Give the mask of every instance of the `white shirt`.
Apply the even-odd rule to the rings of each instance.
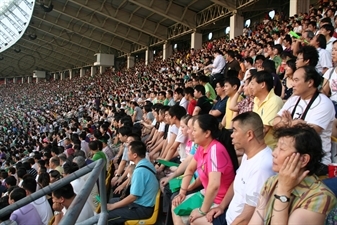
[[[326,153],[322,160],[322,164],[328,165],[331,161],[331,138],[333,121],[335,118],[335,112],[334,107],[332,101],[328,97],[323,94],[319,94],[313,103],[308,111],[306,116],[304,119],[308,124],[312,124],[320,127],[323,129],[320,135],[322,142],[323,151]],[[291,96],[286,102],[282,108],[278,113],[279,117],[282,115],[283,111],[287,110],[292,113],[299,98],[299,96]],[[310,100],[302,100],[302,98],[296,108],[296,110],[294,114],[293,119],[299,118],[305,110]]]
[[[158,132],[165,132],[165,122],[161,122],[158,129]]]
[[[178,133],[178,129],[176,125],[174,124],[175,125],[170,125],[168,130],[167,139],[167,143],[170,143],[171,139],[171,134],[173,134],[177,135]]]
[[[272,170],[273,157],[272,156],[272,150],[268,147],[267,147],[248,160],[246,154],[243,155],[241,164],[236,174],[233,185],[234,195],[232,200],[228,208],[226,215],[227,224],[232,224],[236,217],[241,214],[245,204],[251,206],[256,207],[258,202],[259,198],[260,191],[264,184],[267,179],[276,173]]]
[[[187,110],[187,108],[189,101],[187,101],[185,97],[184,97],[180,100],[179,105],[183,107]]]
[[[91,207],[88,203],[89,202],[86,202],[81,211],[79,216],[76,221],[76,223],[78,223],[86,220],[94,216],[94,213]],[[67,211],[68,210],[64,207],[62,210],[63,214],[65,215]]]
[[[329,68],[331,69],[327,70],[323,77],[328,80],[329,80],[329,84],[331,92],[331,94],[330,99],[337,102],[337,75],[336,70],[333,69],[335,68]],[[332,71],[333,70],[334,70],[332,74],[331,73]],[[331,78],[330,75],[330,73],[331,74]]]
[[[53,217],[53,215],[51,207],[46,197],[44,196],[40,198],[30,203],[32,203],[32,204],[36,209],[44,225],[47,225],[52,217]]]
[[[85,152],[86,157],[88,157],[90,152],[89,145],[88,147],[88,142],[87,142],[84,140],[82,140],[81,143],[81,150]]]
[[[177,150],[178,150],[179,156],[180,156],[180,160],[181,162],[187,157],[186,152],[186,145],[187,137],[182,133],[181,128],[180,128],[176,137],[175,142],[179,142],[180,143]]]
[[[326,48],[326,49],[330,54],[331,56],[332,52],[332,49],[333,43],[336,39],[337,40],[335,37],[331,37],[329,41],[327,41]]]
[[[212,74],[216,74],[221,72],[220,71],[224,68],[226,63],[224,57],[220,54],[216,56],[214,60],[212,65],[213,69],[212,70]]]
[[[315,68],[317,69],[315,70],[321,74],[322,74],[323,68],[331,68],[332,66],[332,64],[331,53],[330,53],[325,49],[318,48],[317,50],[319,54],[319,59],[317,64]]]

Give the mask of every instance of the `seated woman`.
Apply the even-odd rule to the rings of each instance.
[[[219,204],[224,197],[235,176],[235,170],[238,164],[236,158],[237,157],[231,157],[227,150],[217,139],[219,132],[217,118],[208,114],[197,116],[193,126],[192,135],[195,143],[199,145],[196,153],[186,169],[179,194],[172,200],[172,216],[175,225],[182,224],[187,224],[198,218],[203,216],[213,207]],[[201,193],[204,197],[204,201],[200,207],[192,211],[189,218],[179,216],[174,213],[174,209],[185,200],[193,196],[196,193],[186,196],[188,186],[196,170],[197,170],[201,183],[204,188]]]
[[[320,165],[323,155],[321,138],[313,128],[307,125],[298,125],[288,128],[282,128],[276,131],[275,135],[278,139],[278,143],[273,153],[273,170],[279,174],[269,178],[262,189],[259,203],[253,216],[249,223],[250,225],[277,224],[286,224],[309,225],[324,224],[326,217],[336,204],[336,198],[332,192],[322,183],[314,173]]]

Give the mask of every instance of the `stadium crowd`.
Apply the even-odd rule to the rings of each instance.
[[[114,175],[110,182],[112,189],[107,207],[109,211],[109,224],[123,224],[128,220],[148,219],[153,215],[158,189],[162,192],[162,211],[158,213],[165,216],[165,224],[212,224],[216,225],[231,224],[336,224],[336,178],[325,179],[331,162],[337,163],[336,154],[331,139],[337,136],[336,114],[337,104],[337,28],[336,3],[324,1],[319,8],[310,7],[310,11],[286,18],[279,12],[273,18],[267,17],[253,28],[244,28],[243,35],[231,40],[221,38],[204,43],[202,49],[176,50],[169,59],[163,61],[160,52],[155,56],[153,62],[146,66],[144,60],[138,60],[133,68],[121,68],[118,72],[109,67],[103,74],[32,84],[9,84],[0,86],[1,111],[0,122],[0,194],[0,209],[17,201],[99,159],[105,159],[107,171],[112,166]],[[0,215],[0,224],[58,224],[74,199],[84,185],[89,175],[85,175],[55,191],[7,215]],[[93,216],[99,204],[99,192],[96,184],[76,222],[81,222]]]

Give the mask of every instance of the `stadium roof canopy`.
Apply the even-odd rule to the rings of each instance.
[[[173,40],[181,36],[191,33],[229,16],[236,12],[258,10],[258,5],[266,10],[265,6],[266,2],[270,4],[273,0],[35,0],[2,0],[5,4],[0,5],[0,31],[8,30],[8,33],[0,32],[0,77],[16,77],[31,76],[33,70],[42,70],[52,72],[92,65],[95,60],[94,54],[99,52],[113,54],[117,57],[129,53],[139,52],[151,47],[161,45],[167,40]],[[23,16],[29,11],[29,5],[33,6],[31,18]],[[12,37],[19,39],[16,43],[5,38]],[[8,35],[10,28],[15,35]],[[15,18],[14,12],[21,14]],[[7,42],[14,44],[9,47]],[[13,23],[9,25],[11,19]]]

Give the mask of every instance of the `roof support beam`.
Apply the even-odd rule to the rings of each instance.
[[[127,32],[130,27],[125,25],[119,26],[114,20],[107,21],[103,24],[102,22],[104,21],[106,17],[96,13],[95,11],[90,12],[86,12],[83,10],[79,10],[76,8],[69,6],[63,10],[62,4],[57,1],[53,2],[54,10],[62,15],[62,19],[60,18],[58,21],[59,24],[62,20],[62,23],[68,23],[68,27],[71,29],[77,29],[73,26],[80,26],[78,31],[88,31],[92,27],[93,27],[107,33],[107,34],[116,36],[122,39],[128,40],[132,43],[137,43],[147,47],[150,36],[144,33],[137,31],[133,29],[129,33]],[[77,21],[73,22],[68,22],[72,19]],[[71,16],[77,14],[77,17]],[[68,16],[70,19],[67,19]]]
[[[128,26],[134,29],[152,36],[159,39],[164,40],[167,38],[167,27],[160,24],[143,18],[134,14],[131,14],[122,9],[117,10],[112,4],[112,1],[101,3],[97,1],[88,1],[84,5],[82,0],[69,0],[69,1],[89,10],[94,10],[96,13]]]
[[[235,1],[223,0],[210,0],[214,3],[218,5],[222,6],[226,8],[230,11],[232,11],[236,10],[236,5]]]
[[[196,24],[196,16],[197,14],[193,11],[188,9],[188,7],[186,8],[176,4],[171,1],[154,1],[152,2],[148,0],[129,0],[129,2],[130,2],[147,9],[160,15],[183,25],[192,29],[195,28]]]
[[[87,63],[85,57],[86,56],[74,55],[67,51],[66,51],[61,50],[60,52],[56,46],[50,43],[44,43],[37,40],[33,41],[31,41],[28,39],[21,38],[20,41],[23,45],[27,46],[31,46],[31,48],[34,48],[34,51],[40,53],[41,49],[47,52],[48,56],[50,54],[49,58],[50,57],[54,57],[58,59],[64,63],[70,63],[74,65],[83,65]]]
[[[38,29],[43,31],[48,30],[52,33],[52,31],[59,32],[55,36],[60,35],[66,38],[68,42],[74,41],[73,42],[77,43],[80,39],[82,43],[78,43],[79,46],[85,46],[93,51],[97,52],[102,44],[119,50],[125,52],[130,52],[131,48],[131,44],[122,39],[118,39],[101,31],[96,29],[95,32],[89,31],[92,33],[88,34],[89,28],[88,26],[86,30],[80,30],[80,24],[73,24],[73,30],[67,29],[68,23],[64,20],[60,18],[57,22],[51,16],[46,16],[45,20],[38,17],[34,17],[42,21],[39,26]],[[98,39],[103,36],[103,40],[99,44]],[[77,39],[73,40],[74,37],[77,37]],[[50,24],[50,27],[45,24]]]

